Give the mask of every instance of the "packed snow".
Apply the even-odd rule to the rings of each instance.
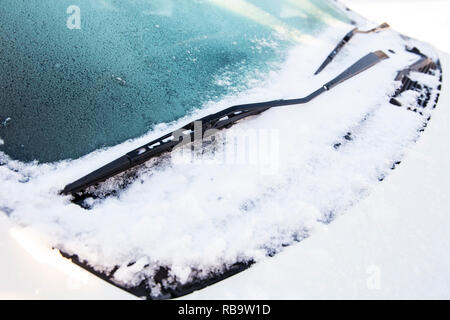
[[[333,47],[352,26],[338,25],[326,31],[312,47],[306,42],[293,49],[279,71],[268,74],[265,82],[239,95],[228,96],[218,103],[208,103],[191,115],[175,123],[161,124],[143,137],[106,149],[97,151],[79,159],[51,164],[25,164],[9,159],[4,153],[0,157],[0,180],[2,184],[0,195],[0,210],[17,223],[47,235],[53,247],[78,256],[99,271],[108,272],[119,266],[113,280],[125,286],[137,285],[146,277],[156,296],[160,290],[150,278],[161,265],[170,267],[170,277],[183,284],[191,278],[193,268],[208,273],[239,261],[260,261],[289,245],[311,235],[319,228],[350,209],[355,203],[368,196],[371,187],[389,174],[393,163],[402,160],[406,150],[416,141],[426,118],[416,113],[389,104],[389,98],[400,84],[393,81],[397,72],[416,61],[419,57],[404,50],[405,45],[417,46],[432,58],[436,58],[434,51],[426,45],[402,37],[393,31],[356,37],[318,77],[311,75]],[[88,211],[71,202],[71,197],[58,194],[65,185],[129,151],[179,127],[190,121],[233,105],[267,100],[297,98],[314,91],[367,53],[382,49],[390,58],[328,92],[308,104],[274,109],[247,120],[216,136],[216,140],[190,158],[179,149],[173,156],[149,163],[130,186],[115,197],[87,200]],[[118,182],[113,179],[104,188],[110,188]]]

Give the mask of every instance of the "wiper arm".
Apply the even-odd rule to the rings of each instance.
[[[74,194],[114,176],[146,162],[164,153],[172,151],[176,147],[180,145],[186,137],[195,138],[199,132],[196,132],[196,124],[201,122],[201,137],[204,137],[205,132],[212,129],[219,130],[230,127],[238,121],[247,117],[259,114],[271,108],[292,105],[303,104],[308,102],[339,84],[352,77],[375,65],[388,57],[383,51],[377,51],[368,54],[355,63],[338,76],[321,87],[309,95],[303,98],[287,100],[277,100],[265,102],[240,105],[234,106],[192,122],[179,129],[130,152],[80,179],[66,186],[62,192],[64,194]]]
[[[390,28],[389,24],[385,23],[384,23],[380,25],[379,26],[369,30],[363,31],[356,28],[347,33],[344,37],[327,57],[318,69],[314,74],[316,75],[320,73],[335,57],[342,49],[351,39],[356,34],[366,34],[379,32],[387,29]]]

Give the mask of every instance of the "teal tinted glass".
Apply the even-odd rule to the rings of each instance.
[[[303,36],[314,36],[333,19],[346,20],[344,15],[325,0],[62,0],[2,0],[0,12],[0,136],[3,141],[0,150],[17,160],[47,162],[79,157],[101,147],[111,146],[130,138],[141,136],[158,123],[176,120],[207,102],[247,88],[247,80],[261,77],[282,62],[288,49],[302,40]]]

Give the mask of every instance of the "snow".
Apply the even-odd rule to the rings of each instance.
[[[420,93],[415,91],[409,90],[400,94],[396,99],[396,100],[400,102],[402,106],[411,107],[415,107],[417,104],[417,100],[420,95]]]
[[[431,87],[431,88],[436,87],[439,85],[439,80],[438,78],[431,75],[426,74],[418,72],[412,72],[409,74],[409,78],[414,81],[416,81],[424,85]]]
[[[374,299],[450,299],[450,241],[449,237],[450,215],[450,150],[448,146],[450,131],[448,124],[450,120],[450,99],[449,82],[444,75],[443,89],[438,106],[426,131],[416,144],[407,148],[406,160],[381,183],[373,186],[368,197],[363,200],[334,222],[317,230],[314,235],[297,245],[290,247],[273,258],[267,259],[248,270],[220,283],[189,295],[187,299]],[[450,57],[442,52],[441,59],[445,76],[449,71]]]
[[[380,177],[387,176],[393,163],[402,159],[417,139],[425,118],[405,109],[392,106],[388,102],[398,83],[392,82],[398,70],[417,60],[417,56],[403,50],[405,41],[394,31],[358,37],[358,41],[351,42],[325,71],[316,77],[311,76],[322,60],[350,27],[341,25],[327,31],[316,46],[300,45],[292,51],[280,71],[269,74],[266,83],[237,96],[229,96],[219,102],[206,105],[193,116],[174,123],[161,125],[141,138],[104,150],[99,150],[80,159],[52,164],[25,164],[2,157],[6,164],[0,167],[1,190],[0,195],[0,211],[7,211],[13,221],[46,236],[49,245],[77,255],[100,271],[110,271],[120,265],[114,280],[123,285],[135,285],[145,276],[150,278],[159,265],[171,266],[171,276],[179,281],[188,280],[191,267],[206,271],[239,261],[267,261],[267,254],[280,251],[286,245],[318,233],[327,223],[351,209],[356,203],[370,196]],[[306,105],[275,109],[240,124],[217,137],[217,142],[205,150],[205,155],[191,159],[188,164],[164,159],[158,164],[150,163],[135,182],[118,197],[111,197],[103,201],[88,201],[92,208],[89,212],[70,202],[70,198],[58,194],[64,185],[133,149],[194,119],[236,104],[284,98],[297,98],[314,91],[371,50],[395,50],[390,58],[362,74],[346,82]],[[255,161],[222,161],[228,159],[233,136],[242,131],[263,140],[259,133],[269,130],[279,139]],[[267,153],[276,155],[275,169],[262,174],[259,165],[267,160]],[[434,56],[433,49],[409,39],[408,44],[417,45],[425,52]],[[354,137],[351,143],[345,143],[344,136],[350,131]],[[337,150],[332,146],[341,142],[343,146]]]

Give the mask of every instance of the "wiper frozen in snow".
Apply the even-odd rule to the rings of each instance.
[[[355,28],[345,35],[345,36],[327,57],[318,69],[314,74],[316,75],[320,73],[335,57],[348,42],[352,39],[354,35],[358,34],[366,34],[379,32],[390,28],[390,24],[384,23],[380,25],[379,26],[369,30],[364,31],[360,30],[357,28]]]
[[[170,152],[176,147],[180,145],[186,139],[190,141],[201,133],[201,137],[204,137],[206,132],[212,130],[219,130],[230,127],[238,121],[247,117],[259,114],[271,108],[276,107],[307,103],[326,91],[373,66],[389,57],[382,51],[377,51],[368,54],[356,62],[338,76],[307,96],[299,99],[283,100],[279,100],[234,106],[192,122],[178,130],[168,134],[145,145],[128,153],[80,179],[66,186],[62,192],[67,195],[76,193],[116,175],[146,162],[166,152]],[[201,132],[196,132],[198,122],[201,123]]]

